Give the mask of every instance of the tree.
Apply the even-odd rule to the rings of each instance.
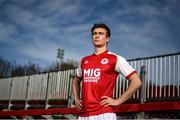
[[[12,77],[17,76],[21,76],[25,75],[25,69],[23,67],[19,65],[20,66],[17,66],[12,69],[11,76],[14,76]]]
[[[73,69],[78,67],[78,62],[74,60],[69,60],[69,59],[65,62],[66,61],[62,62],[61,63],[61,64],[57,62],[53,62],[50,66],[44,69],[44,72],[51,71],[65,70],[69,69]]]
[[[61,70],[69,69],[73,69],[77,67],[78,67],[78,62],[73,60],[69,60],[69,58],[66,62],[62,62],[61,67],[60,66]]]
[[[11,75],[12,65],[10,62],[0,57],[0,78],[9,77]]]
[[[17,76],[21,76],[35,74],[42,72],[56,71],[61,70],[73,69],[77,67],[78,66],[78,62],[73,60],[68,60],[64,62],[61,63],[61,64],[57,62],[52,63],[50,66],[44,69],[43,69],[38,65],[31,62],[30,62],[27,64],[23,65],[19,65],[13,64],[6,60],[0,57],[0,78],[11,77]]]
[[[40,66],[30,62],[27,64],[23,65],[19,65],[15,67],[14,68],[12,71],[12,76],[20,76],[27,75],[36,74],[41,72],[41,70]]]
[[[34,74],[42,72],[41,71],[41,67],[39,65],[31,63],[30,61],[28,64],[24,65],[24,73],[27,74]]]

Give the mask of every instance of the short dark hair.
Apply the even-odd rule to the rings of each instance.
[[[109,28],[106,24],[102,23],[95,23],[91,29],[91,33],[93,34],[94,29],[99,28],[104,28],[105,29],[107,33],[107,37],[109,37],[110,39],[111,33]]]

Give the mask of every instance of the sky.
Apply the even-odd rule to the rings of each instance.
[[[4,58],[11,62],[22,65],[31,62],[44,67],[56,61],[57,59],[57,48],[64,49],[64,60],[73,60],[80,61],[82,57],[94,53],[94,48],[91,39],[91,34],[90,30],[94,23],[105,23],[111,28],[111,37],[108,46],[109,50],[128,59],[173,53],[180,52],[180,0],[98,0],[25,0],[0,0],[0,57]]]

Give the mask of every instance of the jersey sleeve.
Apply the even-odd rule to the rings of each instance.
[[[79,78],[82,78],[82,72],[81,65],[81,61],[80,64],[79,64],[76,72],[76,76]]]
[[[116,63],[115,70],[120,73],[125,77],[127,78],[125,79],[129,79],[132,75],[136,73],[136,71],[127,61],[124,57],[117,55],[117,59]]]

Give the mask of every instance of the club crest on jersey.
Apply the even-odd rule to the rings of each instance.
[[[103,58],[101,61],[101,64],[107,64],[109,62],[107,58]]]

